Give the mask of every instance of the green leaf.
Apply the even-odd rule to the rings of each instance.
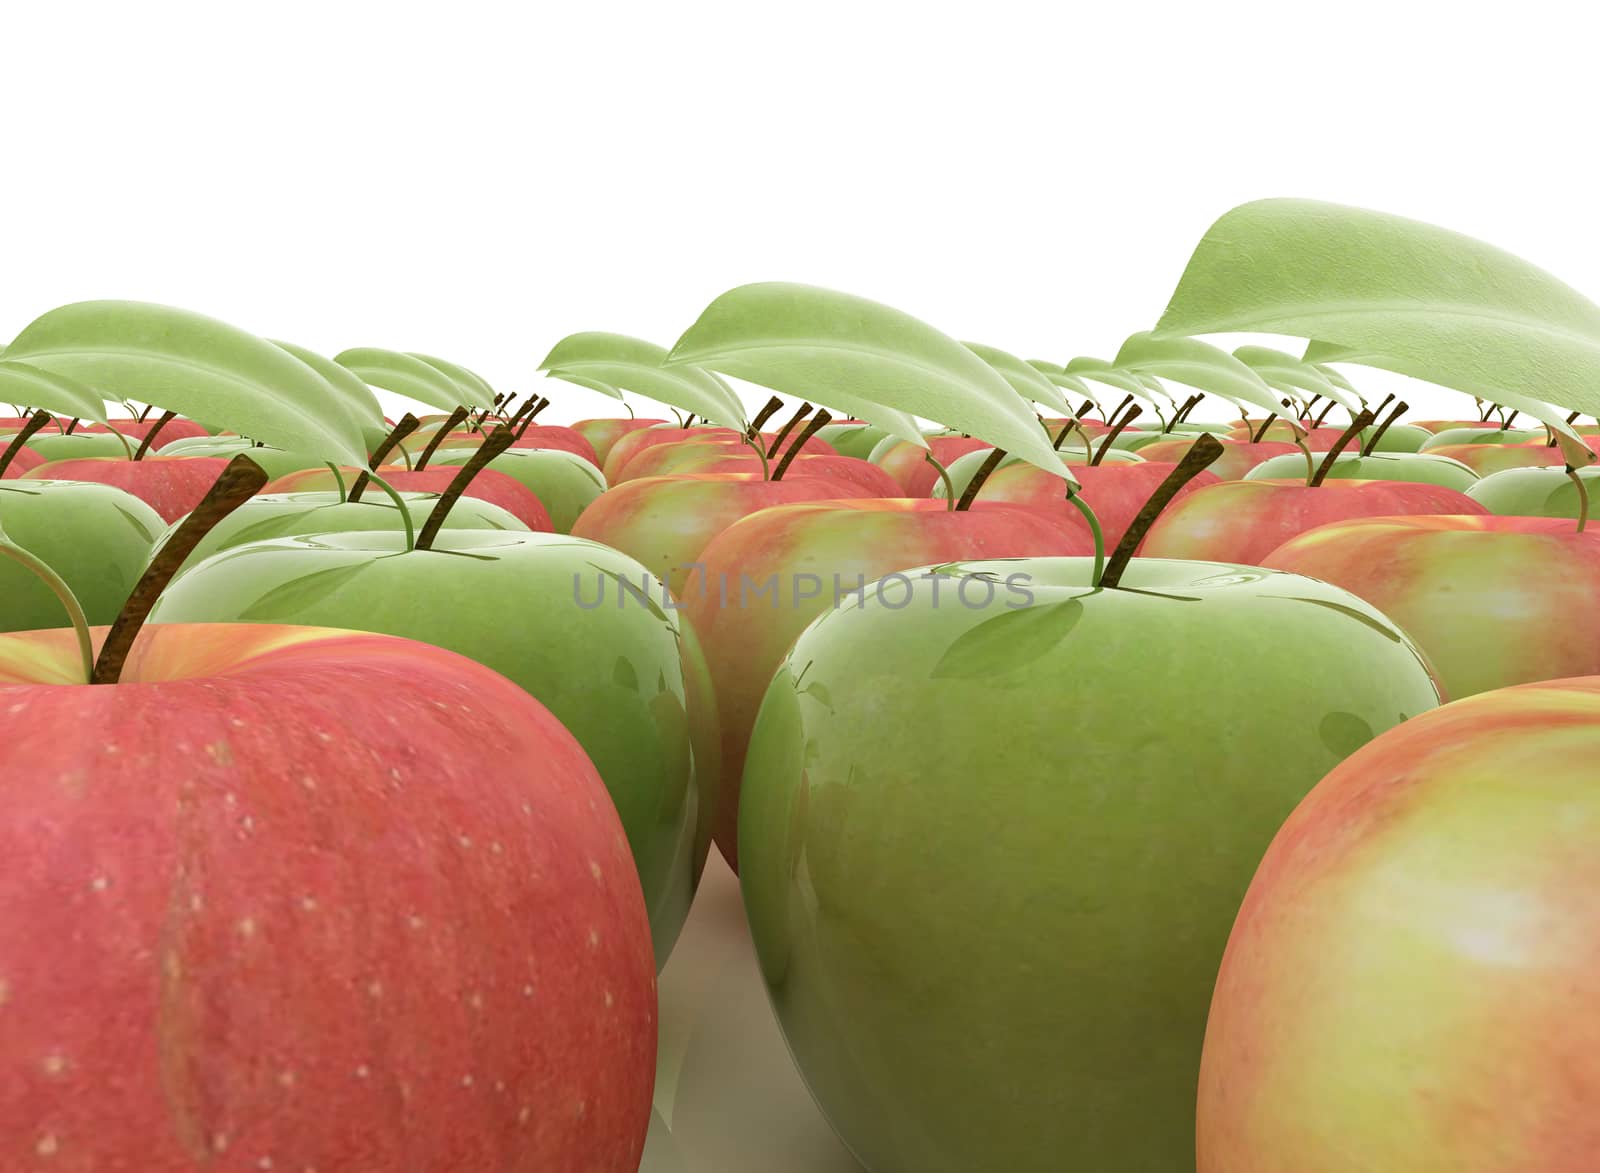
[[[1004,676],[1019,667],[1052,653],[1061,640],[1066,638],[1082,617],[1084,608],[1077,596],[1049,605],[1009,609],[980,622],[957,638],[943,654],[930,675],[936,679],[986,680]]]
[[[334,390],[355,425],[361,430],[369,451],[388,433],[389,427],[385,422],[382,407],[370,387],[351,371],[320,354],[298,345],[274,339],[273,343],[291,354],[324,378]]]
[[[1200,241],[1156,330],[1161,337],[1243,331],[1287,334],[1348,348],[1365,362],[1518,408],[1554,428],[1569,462],[1588,464],[1597,459],[1549,405],[1593,414],[1600,410],[1600,306],[1544,271],[1503,250],[1436,226],[1368,210],[1312,201],[1277,199],[1245,204],[1221,217]],[[1326,349],[1308,350],[1315,362],[1332,360]]]
[[[1065,373],[1064,367],[1042,360],[1029,359],[1028,364],[1041,372],[1054,385],[1074,392],[1076,396],[1089,400],[1098,410],[1100,406],[1096,392],[1083,378]]]
[[[1024,361],[1000,349],[973,342],[964,342],[966,346],[1002,375],[1017,393],[1026,401],[1043,404],[1070,416],[1073,409],[1054,383],[1035,368]]]
[[[712,372],[694,367],[663,367],[668,352],[662,347],[642,339],[608,332],[579,332],[561,339],[539,365],[553,377],[595,390],[610,386],[620,399],[620,391],[628,391],[693,414],[717,424],[740,431],[749,427],[743,404],[729,386]]]
[[[1305,399],[1302,393],[1307,391],[1334,401],[1353,415],[1361,409],[1359,398],[1347,392],[1313,364],[1286,352],[1268,347],[1248,345],[1236,348],[1232,354],[1271,385],[1281,389],[1287,387],[1296,399]]]
[[[462,406],[487,409],[493,406],[493,394],[484,395],[477,387],[458,382],[427,362],[410,354],[378,348],[352,348],[335,355],[333,361],[352,371],[368,384],[448,412]]]
[[[5,357],[83,383],[118,399],[132,399],[223,426],[272,446],[301,451],[338,462],[364,464],[366,449],[336,390],[317,371],[275,344],[214,319],[172,307],[132,301],[94,301],[76,303],[51,310],[27,326],[5,351]]]
[[[995,445],[1074,484],[1073,479],[1030,408],[1000,373],[964,345],[909,315],[868,299],[817,287],[784,283],[762,283],[739,287],[716,298],[674,346],[670,362],[703,365],[791,395],[799,395],[842,408],[906,440],[926,446],[912,416],[922,416]]]
[[[1118,366],[1159,375],[1235,403],[1248,403],[1274,414],[1282,411],[1281,397],[1252,369],[1227,352],[1197,339],[1189,338],[1158,339],[1148,332],[1141,332],[1130,336],[1124,343],[1116,359]]]
[[[108,424],[104,398],[75,380],[7,358],[0,360],[0,401],[46,411],[70,418],[88,419],[95,423]]]
[[[1087,379],[1119,390],[1153,406],[1158,406],[1168,398],[1163,394],[1159,401],[1144,381],[1132,372],[1125,371],[1112,364],[1100,359],[1087,356],[1078,356],[1069,361],[1064,368],[1067,374],[1083,379]]]
[[[469,369],[444,359],[418,352],[407,352],[411,357],[419,359],[438,370],[456,383],[472,387],[493,404],[496,393],[493,387],[483,378]]]
[[[602,381],[582,375],[570,370],[562,370],[559,374],[550,371],[550,377],[555,377],[574,385],[620,400],[624,400],[624,392],[618,388]]]

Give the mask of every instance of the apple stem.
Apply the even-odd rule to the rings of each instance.
[[[955,492],[946,467],[929,451],[925,451],[924,460],[934,466],[944,489],[949,511],[954,511],[958,495]]]
[[[175,411],[167,410],[148,431],[131,458],[134,462],[141,461],[151,448],[156,437],[166,425],[172,421],[178,415]]]
[[[29,551],[12,541],[0,529],[0,554],[19,564],[39,578],[56,596],[69,616],[70,623],[76,634],[85,683],[92,682],[94,667],[94,649],[87,619],[79,601],[67,583],[47,564]]]
[[[992,451],[969,481],[955,507],[955,511],[968,511],[985,483],[999,466],[1007,454],[1004,450],[997,448]]]
[[[757,414],[750,420],[747,431],[750,436],[759,436],[762,428],[765,424],[783,405],[782,399],[777,396],[772,396]]]
[[[63,434],[67,435],[71,435],[80,422],[79,418],[75,417],[68,422],[63,430]]]
[[[51,422],[52,418],[47,412],[40,410],[33,414],[0,454],[0,478],[2,478],[17,454],[31,437]]]
[[[1565,466],[1566,474],[1576,488],[1579,500],[1579,510],[1577,520],[1577,532],[1581,533],[1585,531],[1589,517],[1590,505],[1588,490],[1583,478],[1575,467],[1569,464]]]
[[[421,471],[425,469],[430,459],[444,439],[464,421],[470,413],[465,407],[458,406],[436,430],[413,466],[413,471]]]
[[[1315,469],[1307,483],[1308,487],[1315,488],[1321,486],[1333,468],[1339,456],[1348,444],[1352,442],[1362,429],[1372,424],[1374,418],[1372,411],[1363,408],[1354,418],[1351,424],[1334,443],[1323,459],[1320,465]]]
[[[1083,516],[1090,531],[1093,543],[1093,564],[1092,581],[1099,582],[1104,572],[1106,555],[1103,530],[1096,514],[1090,505],[1082,499],[1080,486],[1072,485],[1067,490],[1066,500]]]
[[[493,431],[462,466],[435,504],[411,548],[430,550],[449,513],[477,475],[496,457],[508,449],[516,438],[515,432],[503,424]]]
[[[833,418],[827,410],[819,410],[811,419],[803,430],[786,452],[771,476],[771,481],[779,481],[813,435]]]
[[[1083,442],[1086,462],[1093,462],[1093,451],[1091,439],[1078,418],[1073,418],[1068,421],[1054,439],[1052,447],[1059,451],[1067,435],[1075,430],[1081,437]]]
[[[1520,412],[1514,409],[1509,416],[1502,415],[1502,424],[1499,430],[1504,431],[1509,430],[1512,423],[1518,416]]]
[[[90,673],[89,684],[117,684],[133,644],[161,593],[207,533],[270,480],[266,472],[244,454],[235,455],[199,504],[178,526],[145,571],[112,624]]]
[[[346,483],[339,466],[332,462],[324,462],[335,480],[339,496],[340,503],[348,502],[348,493]]]
[[[1185,422],[1190,414],[1203,400],[1203,395],[1197,394],[1191,396],[1181,407],[1164,430],[1170,433],[1173,427],[1180,423]]]
[[[1143,413],[1143,408],[1137,404],[1133,404],[1113,425],[1108,433],[1104,436],[1098,449],[1090,459],[1090,464],[1096,466],[1101,464],[1116,438],[1136,419]]]
[[[1317,402],[1323,397],[1319,394],[1314,394],[1302,404],[1301,419],[1310,419],[1312,410]]]
[[[1255,431],[1251,438],[1251,443],[1261,443],[1272,423],[1278,418],[1275,412],[1268,415],[1262,423],[1259,429]]]
[[[402,418],[375,448],[369,460],[369,471],[363,471],[350,489],[349,501],[359,503],[368,484],[372,479],[372,473],[383,463],[385,458],[399,445],[401,440],[410,434],[419,426],[419,422],[413,414],[407,413]]]
[[[1408,404],[1402,400],[1393,410],[1374,430],[1359,452],[1362,457],[1370,456],[1385,433],[1408,409]]]
[[[814,410],[809,402],[805,402],[781,429],[768,447],[766,453],[769,458],[775,456],[792,430]]]
[[[154,404],[147,404],[137,413],[137,422],[144,422],[153,409]]]
[[[1312,423],[1313,427],[1320,427],[1337,404],[1335,400],[1330,399],[1326,405],[1317,416],[1313,419]]]
[[[1157,488],[1132,521],[1095,581],[1096,588],[1113,589],[1117,587],[1128,564],[1150,528],[1171,501],[1191,479],[1214,462],[1224,451],[1223,445],[1211,433],[1202,433],[1180,461]]]
[[[632,419],[637,418],[633,408],[626,400],[622,400],[623,405],[628,412],[629,418]]]

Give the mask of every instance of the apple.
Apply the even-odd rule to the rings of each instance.
[[[1253,442],[1222,437],[1223,453],[1209,466],[1208,471],[1221,480],[1241,480],[1248,471],[1264,461],[1276,456],[1292,456],[1304,462],[1304,456],[1293,443],[1277,441]],[[1141,447],[1140,454],[1149,462],[1164,463],[1180,461],[1194,445],[1194,436],[1167,439]]]
[[[1593,1011],[1600,994],[1600,876],[1595,867],[1600,810],[1594,763],[1600,758],[1600,680],[1591,676],[1493,691],[1421,715],[1375,739],[1329,774],[1299,806],[1278,834],[1250,885],[1220,968],[1199,1072],[1197,1151],[1199,1173],[1353,1173],[1436,1170],[1463,1173],[1589,1170],[1600,1147],[1600,1022]]]
[[[68,584],[91,624],[109,624],[118,614],[145,569],[165,523],[153,509],[133,495],[109,485],[80,482],[51,482],[7,481],[0,484],[0,533],[50,566]],[[66,622],[56,595],[30,571],[8,559],[0,558],[0,632],[60,627]]]
[[[830,444],[839,454],[865,460],[869,458],[873,450],[888,434],[882,429],[858,420],[840,420],[824,426],[816,434],[816,438]]]
[[[164,419],[159,416],[142,420],[130,419],[120,419],[112,421],[115,430],[137,443],[143,441],[152,432],[157,433],[161,444],[184,438],[209,438],[211,434],[201,425],[191,420],[178,418]],[[82,424],[73,434],[106,434],[113,430],[105,425],[95,424]]]
[[[599,469],[601,465],[593,446],[583,435],[568,427],[534,425],[525,429],[512,447],[521,448],[565,451],[579,456]],[[442,441],[440,451],[459,448],[475,449],[481,441],[482,436],[465,435],[453,436]]]
[[[700,865],[682,866],[695,847],[699,798],[695,746],[701,725],[714,732],[715,715],[692,708],[693,683],[680,646],[680,622],[663,607],[662,589],[637,562],[602,545],[562,535],[445,528],[428,548],[409,548],[404,535],[393,532],[346,532],[246,542],[190,564],[170,585],[153,612],[152,621],[169,623],[249,621],[345,628],[403,636],[451,649],[501,673],[539,699],[573,734],[594,762],[622,818],[645,893],[658,957],[663,964],[685,916]],[[450,516],[471,502],[463,497]]]
[[[195,507],[226,466],[227,461],[219,457],[157,456],[132,461],[122,457],[90,457],[48,461],[28,470],[19,481],[82,481],[106,484],[122,489],[148,504],[167,522],[177,521]]]
[[[833,607],[854,605],[852,592],[893,572],[966,558],[1091,553],[1093,542],[1080,515],[1069,506],[1065,512],[978,500],[965,510],[951,510],[945,502],[913,498],[808,502],[768,507],[734,522],[707,543],[683,589],[684,608],[691,628],[699,635],[715,689],[721,739],[722,778],[717,809],[710,813],[717,843],[727,861],[737,870],[737,820],[739,785],[751,728],[768,683],[797,636],[814,619]]]
[[[1340,453],[1326,475],[1329,479],[1409,482],[1439,485],[1466,493],[1479,481],[1477,474],[1461,461],[1434,453],[1389,452],[1375,450],[1361,454]],[[1304,472],[1304,456],[1296,452],[1268,458],[1245,473],[1243,480],[1278,480],[1292,478]]]
[[[718,438],[737,442],[740,434],[732,428],[702,426],[687,428],[665,425],[636,429],[619,438],[612,446],[602,466],[608,484],[615,484],[617,475],[639,453],[658,444],[667,444],[695,438]]]
[[[1542,441],[1547,438],[1544,430],[1514,429],[1502,427],[1487,428],[1475,426],[1464,426],[1435,431],[1422,447],[1421,451],[1432,451],[1443,447],[1473,444],[1521,444],[1536,440]]]
[[[1451,444],[1427,449],[1424,454],[1451,458],[1466,465],[1481,477],[1510,468],[1535,467],[1564,464],[1564,459],[1559,449],[1540,442],[1533,444]]]
[[[621,436],[638,429],[666,424],[665,419],[627,418],[603,418],[579,420],[570,426],[591,444],[602,467],[612,447]]]
[[[806,629],[775,674],[754,726],[742,780],[739,822],[740,882],[763,977],[790,1049],[813,1095],[845,1142],[872,1173],[1041,1173],[1085,1169],[1169,1173],[1193,1162],[1196,1075],[1212,984],[1238,904],[1274,831],[1320,777],[1374,735],[1438,703],[1436,687],[1416,649],[1382,614],[1339,588],[1290,574],[1229,565],[1134,559],[1114,581],[1080,557],[957,562],[857,607],[830,610]],[[996,585],[986,605],[962,605],[955,588],[964,577]]]
[[[1359,596],[1401,625],[1429,658],[1447,695],[1454,699],[1509,685],[1568,676],[1600,674],[1600,528],[1579,531],[1566,519],[1486,516],[1406,516],[1349,520],[1305,531],[1263,557],[1262,565],[1322,579]]]
[[[660,444],[644,449],[616,470],[612,486],[643,477],[724,470],[714,468],[720,463],[735,460],[743,462],[738,471],[762,471],[762,458],[751,445],[742,440],[710,439],[691,439]],[[775,464],[787,447],[788,437],[777,434],[760,434],[755,438],[767,454],[768,464]],[[812,436],[807,437],[800,450],[799,456],[840,458],[830,445]],[[885,474],[878,481],[889,485],[898,494],[896,483]]]
[[[927,437],[927,449],[889,435],[873,449],[870,459],[884,469],[900,487],[903,496],[927,498],[939,482],[938,468],[926,458],[928,453],[941,464],[947,467],[965,453],[993,450],[993,444],[970,436],[935,435]]]
[[[1468,490],[1466,494],[1492,513],[1500,515],[1577,518],[1583,506],[1577,487],[1563,467],[1509,468],[1482,478]],[[1590,466],[1575,472],[1582,479],[1589,497],[1600,499],[1600,467]]]
[[[555,532],[568,532],[586,507],[603,493],[607,487],[603,475],[592,463],[572,453],[548,449],[512,448],[494,457],[487,468],[512,477],[534,492],[546,509]],[[459,466],[471,459],[475,449],[458,448],[437,450],[431,461],[431,466]]]
[[[648,923],[621,829],[593,765],[549,711],[497,673],[437,647],[381,636],[286,626],[147,626],[112,683],[81,684],[73,631],[61,629],[0,637],[0,734],[7,765],[0,801],[0,847],[9,865],[0,913],[0,996],[7,1078],[0,1082],[0,1147],[7,1170],[359,1169],[379,1173],[515,1168],[633,1173],[648,1129],[655,1060],[655,997]]]
[[[516,479],[491,467],[479,471],[465,490],[467,496],[496,506],[513,516],[530,531],[549,532],[553,529],[550,517],[535,493]],[[381,476],[397,491],[439,494],[446,490],[458,472],[458,468],[442,464],[432,467],[412,470],[384,468]],[[328,467],[303,470],[273,479],[262,492],[271,494],[336,490],[339,482]],[[340,471],[344,484],[351,487],[364,470],[343,466]],[[363,501],[367,492],[376,492],[370,488],[361,494]]]
[[[100,457],[125,460],[140,441],[106,432],[97,433],[75,432],[65,434],[52,431],[43,431],[28,441],[28,446],[46,461]]]

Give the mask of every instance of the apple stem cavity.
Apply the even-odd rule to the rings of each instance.
[[[18,452],[33,435],[53,421],[48,412],[40,410],[33,414],[0,454],[0,478],[2,478]]]
[[[1101,464],[1118,436],[1136,419],[1143,413],[1143,407],[1134,403],[1113,425],[1103,438],[1098,449],[1090,459],[1090,464],[1097,466]]]
[[[767,449],[766,454],[770,458],[777,454],[783,443],[793,429],[812,412],[813,408],[809,402],[805,402],[781,429]]]
[[[1113,589],[1117,587],[1128,565],[1149,529],[1171,501],[1190,480],[1217,460],[1223,454],[1224,446],[1211,433],[1202,433],[1180,461],[1157,488],[1132,521],[1101,571],[1095,577],[1096,588]]]
[[[1314,488],[1321,486],[1333,468],[1339,456],[1364,428],[1371,425],[1374,417],[1370,409],[1362,409],[1354,418],[1351,424],[1340,436],[1325,455],[1321,463],[1313,472],[1307,483],[1307,487]]]
[[[996,448],[988,456],[969,481],[955,506],[955,511],[968,511],[986,482],[998,467],[1007,454],[1003,449]]]
[[[1408,409],[1408,404],[1402,400],[1374,430],[1360,450],[1360,457],[1370,456],[1385,433]]]
[[[954,492],[953,484],[948,473],[948,469],[928,450],[924,455],[925,461],[934,467],[944,490],[948,511],[954,511],[958,494]]]
[[[819,410],[785,453],[771,476],[771,481],[780,481],[790,466],[813,435],[832,420],[831,414],[825,410]]]
[[[369,460],[369,470],[375,471],[406,436],[410,435],[419,426],[419,422],[413,414],[407,413],[402,418],[375,448]],[[364,471],[357,479],[351,488],[348,499],[351,502],[360,502],[366,488],[372,479],[371,471]]]
[[[508,449],[516,438],[516,433],[509,427],[502,425],[494,430],[463,465],[439,498],[410,548],[425,550],[431,549],[449,513],[477,475],[496,457]]]
[[[117,684],[134,642],[159,597],[190,554],[211,529],[269,482],[268,474],[245,454],[235,455],[196,508],[177,527],[141,577],[111,627],[89,674],[89,684]]]
[[[434,433],[417,459],[413,467],[414,471],[422,471],[445,438],[465,421],[470,413],[465,407],[458,406]]]
[[[141,461],[150,450],[155,439],[165,426],[178,416],[175,411],[167,410],[163,414],[149,430],[130,459],[136,462]]]

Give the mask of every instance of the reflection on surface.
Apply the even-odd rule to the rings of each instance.
[[[795,1069],[769,1005],[747,929],[736,878],[713,849],[693,909],[660,981],[660,1042],[655,1109],[640,1173],[864,1173],[821,1116]]]

